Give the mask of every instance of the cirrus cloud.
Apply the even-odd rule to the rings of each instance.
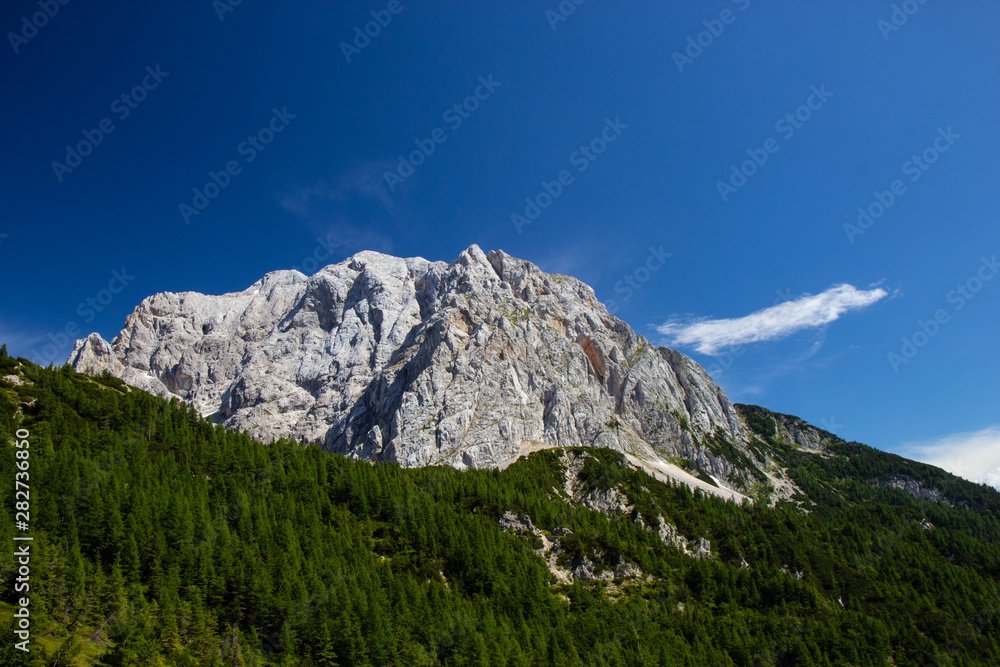
[[[280,204],[283,209],[307,218],[321,203],[328,202],[343,204],[359,200],[375,201],[388,213],[393,207],[392,199],[384,186],[382,175],[385,169],[395,164],[389,160],[375,160],[356,165],[332,178],[320,179],[307,186],[300,186],[281,197]]]
[[[843,284],[830,287],[818,295],[807,295],[772,306],[738,318],[711,319],[707,318],[672,319],[657,327],[657,331],[667,337],[673,346],[690,346],[702,354],[713,355],[728,347],[782,338],[801,330],[823,326],[838,319],[849,311],[862,309],[889,295],[885,289],[860,290],[849,284]]]

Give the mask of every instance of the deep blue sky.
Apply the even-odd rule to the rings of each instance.
[[[889,450],[996,427],[1000,280],[990,281],[958,312],[948,292],[977,273],[983,258],[999,252],[1000,5],[987,1],[927,2],[886,38],[878,23],[892,18],[891,2],[585,2],[553,29],[545,13],[559,2],[462,3],[400,0],[401,11],[348,63],[340,46],[389,2],[244,2],[220,18],[211,0],[179,3],[68,3],[27,41],[10,39],[39,8],[35,2],[15,0],[0,8],[2,107],[0,257],[4,271],[0,335],[17,355],[62,363],[71,347],[50,342],[69,323],[112,339],[139,300],[158,291],[224,292],[243,289],[268,271],[302,265],[322,237],[337,244],[331,262],[367,248],[449,262],[473,242],[585,280],[639,332],[660,343],[656,326],[677,317],[735,318],[844,283],[890,295],[828,323],[715,358],[678,346],[711,369],[734,401],[754,402],[822,424],[842,435]],[[439,127],[447,139],[392,193],[382,175]],[[907,188],[875,223],[851,244],[843,227],[898,178]],[[950,317],[910,362],[893,371],[886,357],[940,308]],[[178,208],[232,159],[241,171],[188,225]],[[723,202],[716,184],[771,137],[779,147],[747,182]],[[520,234],[510,219],[564,169],[574,181]],[[61,182],[52,167],[106,117],[115,127]],[[275,108],[296,116],[250,163],[239,145],[270,122]],[[571,154],[600,135],[608,118],[628,126],[582,173]],[[914,182],[902,169],[950,127],[959,138]],[[660,247],[673,255],[626,299],[614,287]],[[458,128],[442,115],[490,77],[500,84]],[[832,93],[789,138],[774,123],[809,100],[812,87]],[[168,75],[123,120],[116,99],[142,83],[157,66]],[[123,267],[134,279],[93,319],[85,306]],[[675,56],[705,29],[725,29],[679,72]]]

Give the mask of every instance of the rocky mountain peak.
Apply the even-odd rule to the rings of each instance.
[[[717,483],[738,478],[724,458],[710,454],[705,439],[722,438],[744,452],[749,437],[733,405],[700,365],[677,351],[654,346],[605,309],[589,286],[571,277],[546,273],[530,262],[472,245],[450,264],[364,251],[307,277],[298,271],[273,271],[242,291],[214,296],[191,292],[157,294],[142,300],[110,344],[95,333],[77,342],[68,362],[88,374],[106,371],[136,387],[191,402],[201,413],[229,427],[243,429],[267,441],[284,436],[356,457],[411,466],[446,464],[461,468],[498,466],[533,448],[563,446],[609,447],[657,463],[678,457],[707,467]]]

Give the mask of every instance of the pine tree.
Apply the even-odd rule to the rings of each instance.
[[[246,663],[243,654],[243,650],[240,639],[240,634],[236,626],[232,625],[228,630],[221,646],[221,656],[223,663],[226,667],[245,667]]]
[[[321,635],[317,638],[316,663],[317,667],[339,667],[340,663],[335,648],[335,644],[332,631],[328,622],[322,623],[322,630]]]
[[[125,579],[130,585],[140,580],[141,572],[141,565],[138,546],[133,534],[129,531],[124,540],[124,546],[121,557],[122,565],[122,572]]]

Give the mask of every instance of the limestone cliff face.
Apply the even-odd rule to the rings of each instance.
[[[195,293],[163,293],[146,298],[127,319],[122,331],[110,344],[95,334],[78,342],[69,360],[76,369],[95,374],[106,370],[130,384],[164,396],[178,396],[217,421],[268,440],[285,436],[352,456],[410,466],[446,464],[461,468],[499,466],[524,451],[549,446],[605,446],[648,459],[679,455],[694,461],[706,453],[699,443],[704,435],[719,431],[742,450],[748,437],[733,405],[700,365],[678,352],[655,347],[606,310],[588,286],[568,276],[544,273],[531,263],[472,245],[450,264],[365,251],[308,277],[296,271],[273,271],[243,292],[212,296]]]

